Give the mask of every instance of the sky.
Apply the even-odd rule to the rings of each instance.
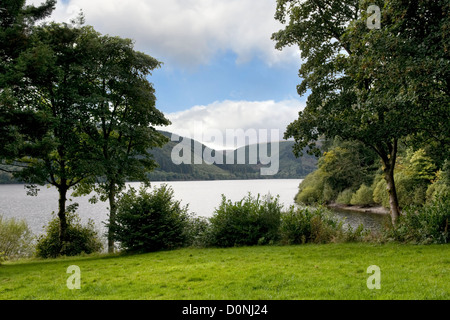
[[[241,130],[278,129],[279,137],[266,137],[274,140],[281,139],[288,124],[298,118],[298,112],[304,108],[306,97],[297,96],[296,87],[301,81],[298,76],[301,61],[298,48],[291,47],[278,51],[270,35],[284,27],[274,17],[277,0],[64,0],[59,0],[50,20],[67,23],[82,10],[87,25],[92,25],[99,33],[134,39],[135,49],[150,55],[163,63],[161,68],[154,70],[149,80],[154,86],[157,100],[156,106],[173,123],[164,130],[193,137],[194,131],[200,127],[204,130],[217,130],[225,134],[226,130]],[[210,146],[219,149],[239,147],[236,142],[227,141],[201,141]],[[43,0],[28,0],[26,4],[39,4]],[[262,134],[258,137],[263,140]]]

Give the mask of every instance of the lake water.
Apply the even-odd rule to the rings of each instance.
[[[255,196],[259,194],[263,196],[269,193],[273,196],[279,195],[280,202],[287,208],[294,204],[294,199],[301,181],[300,179],[259,179],[257,180],[226,180],[204,181],[186,181],[152,182],[151,188],[166,184],[172,187],[174,191],[174,196],[183,205],[189,204],[189,211],[194,213],[198,216],[210,217],[220,204],[222,194],[232,201],[239,201],[250,193]],[[24,185],[17,184],[15,185],[0,185],[0,214],[7,218],[14,217],[20,219],[25,219],[33,233],[38,234],[43,233],[43,228],[52,218],[52,212],[57,212],[58,206],[58,194],[56,189],[42,186],[37,196],[27,196]],[[104,223],[108,218],[108,203],[99,201],[95,204],[88,203],[89,196],[73,197],[72,202],[68,201],[68,204],[75,202],[79,203],[78,213],[84,224],[90,217],[98,228],[104,230]],[[345,218],[353,227],[362,223],[369,227],[376,226],[381,220],[380,216],[375,214],[363,214],[342,212],[336,214]],[[139,188],[140,183],[129,183],[129,185]]]

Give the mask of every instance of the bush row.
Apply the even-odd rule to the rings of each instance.
[[[222,195],[222,200],[211,218],[198,217],[188,214],[187,207],[181,208],[178,202],[173,199],[173,189],[163,186],[150,193],[143,188],[138,191],[132,189],[118,201],[118,210],[114,235],[122,250],[132,252],[145,252],[186,246],[207,247],[223,247],[279,244],[324,243],[334,241],[346,241],[361,240],[364,234],[363,229],[353,230],[345,229],[342,223],[331,216],[329,211],[322,207],[316,208],[297,208],[293,206],[284,211],[278,197],[268,196],[262,197],[249,194],[241,200],[233,202]]]
[[[131,210],[137,217],[126,221],[120,218],[116,219],[121,226],[117,228],[116,240],[121,242],[121,248],[126,251],[152,251],[186,246],[209,247],[224,247],[275,244],[293,244],[362,241],[374,241],[379,242],[394,241],[424,243],[449,243],[448,229],[450,198],[448,194],[424,206],[409,207],[396,226],[388,226],[379,234],[364,229],[362,225],[355,229],[346,226],[324,207],[291,207],[284,210],[277,197],[259,195],[255,197],[250,194],[235,203],[223,196],[220,205],[216,208],[212,217],[208,219],[188,214],[187,207],[181,208],[178,202],[173,199],[173,190],[163,186],[149,193],[143,188],[136,197],[136,191],[131,190],[133,200],[131,209],[128,197],[120,199],[118,216],[128,216]],[[357,195],[363,197],[370,193],[362,189]],[[142,216],[153,216],[154,218],[143,221]],[[122,242],[124,234],[128,241]]]
[[[337,220],[325,207],[307,208],[291,207],[284,211],[277,196],[254,197],[250,194],[241,200],[234,202],[223,196],[220,204],[211,218],[198,217],[188,213],[188,206],[182,207],[179,201],[174,200],[172,189],[164,185],[149,192],[142,187],[139,191],[131,189],[119,198],[116,222],[112,227],[115,239],[123,251],[140,253],[161,250],[168,250],[187,246],[204,247],[223,247],[274,244],[290,245],[294,244],[362,241],[394,241],[426,244],[431,243],[450,243],[449,229],[450,211],[450,197],[448,193],[424,206],[411,206],[406,209],[395,227],[390,226],[377,236],[360,226],[356,229],[344,228],[342,221]],[[42,258],[56,257],[62,252],[67,255],[97,252],[102,249],[101,239],[92,222],[82,227],[79,217],[73,212],[67,214],[70,243],[59,244],[59,224],[56,218],[47,225],[46,233],[37,240],[35,253]],[[5,220],[0,217],[0,260],[30,256],[32,252],[30,231],[23,221]]]

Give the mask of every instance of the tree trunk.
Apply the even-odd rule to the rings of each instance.
[[[389,196],[390,212],[393,225],[397,225],[396,224],[400,215],[400,212],[398,199],[395,185],[394,176],[394,168],[392,167],[385,167],[384,174],[385,172],[385,179],[387,183],[387,188]]]
[[[382,158],[384,166],[384,177],[387,183],[387,189],[389,196],[390,211],[392,222],[394,226],[396,225],[400,214],[399,204],[397,194],[394,177],[394,171],[396,163],[397,151],[398,147],[398,143],[397,139],[393,139],[392,143],[386,143],[389,151],[389,156],[386,155]]]
[[[64,254],[65,243],[67,242],[67,229],[66,208],[67,195],[68,187],[64,184],[62,182],[58,189],[59,195],[59,201],[58,216],[60,224],[59,236],[59,240],[61,245],[61,254]]]
[[[108,232],[108,252],[110,253],[114,253],[114,241],[113,234],[111,228],[112,225],[114,225],[115,221],[117,207],[116,204],[116,184],[112,181],[109,186],[109,194],[108,196],[110,208],[109,221],[110,226]]]

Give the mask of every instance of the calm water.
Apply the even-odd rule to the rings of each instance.
[[[272,196],[279,195],[281,203],[287,208],[294,204],[294,197],[302,180],[298,179],[262,179],[258,180],[232,180],[196,181],[152,182],[151,188],[166,184],[172,187],[174,191],[174,197],[184,205],[189,204],[189,211],[194,213],[198,216],[210,217],[214,212],[215,208],[219,206],[222,194],[232,201],[239,201],[250,192],[254,195],[266,195],[270,193]],[[23,185],[0,185],[0,214],[8,218],[13,217],[26,220],[32,231],[36,234],[42,233],[44,227],[52,217],[51,213],[57,211],[57,204],[58,195],[55,188],[40,187],[39,195],[34,197],[26,195],[26,191]],[[108,218],[108,206],[106,202],[99,202],[95,204],[88,203],[89,196],[75,197],[68,204],[75,202],[79,203],[78,213],[84,224],[90,218],[94,220],[96,226],[100,229],[104,228],[104,223]],[[344,213],[335,213],[342,217],[346,217],[346,221],[354,227],[362,223],[369,227],[376,226],[382,217],[372,214]],[[140,183],[129,183],[137,189]]]

